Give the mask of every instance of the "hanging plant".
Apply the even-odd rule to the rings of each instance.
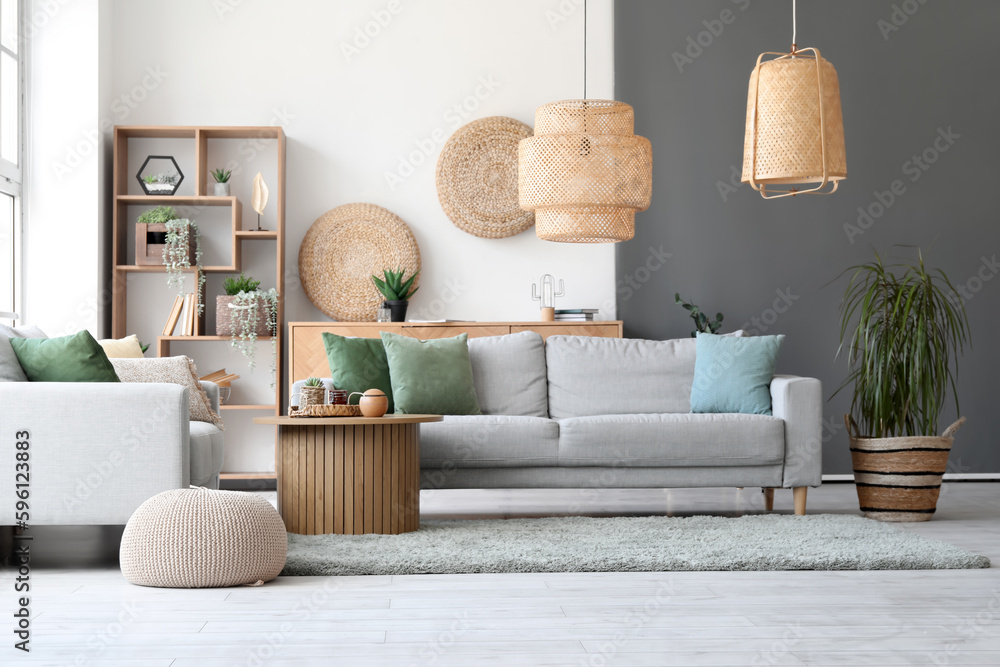
[[[247,358],[251,372],[255,366],[256,341],[261,331],[270,336],[272,345],[271,374],[271,387],[275,387],[277,351],[278,292],[273,288],[265,292],[260,290],[242,291],[235,295],[228,307],[232,310],[233,330],[231,345]]]
[[[200,231],[196,223],[187,219],[174,219],[166,222],[166,239],[164,253],[164,260],[166,267],[168,287],[176,288],[179,294],[183,292],[184,284],[183,272],[191,268],[190,248],[192,237],[194,242],[194,255],[197,280],[196,291],[198,312],[200,316],[204,311],[204,304],[202,298],[203,289],[206,279],[201,263],[202,257],[201,238]]]

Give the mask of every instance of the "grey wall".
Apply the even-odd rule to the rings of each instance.
[[[636,107],[636,132],[651,139],[654,151],[653,198],[649,211],[638,214],[636,238],[617,248],[618,306],[628,336],[661,339],[689,335],[690,321],[672,299],[676,291],[713,312],[723,311],[729,330],[743,325],[760,333],[786,333],[778,371],[821,378],[828,398],[847,373],[843,361],[835,362],[839,302],[845,282],[826,285],[848,266],[869,260],[873,248],[899,258],[908,253],[893,244],[920,245],[930,265],[943,269],[957,283],[966,285],[966,307],[972,327],[974,348],[959,363],[959,395],[968,423],[958,435],[951,461],[953,472],[1000,472],[1000,392],[996,383],[1000,365],[1000,267],[992,263],[1000,254],[997,193],[1000,189],[1000,51],[995,33],[1000,23],[1000,3],[995,0],[804,0],[799,3],[798,45],[816,47],[835,65],[840,79],[847,146],[848,177],[837,194],[765,201],[746,185],[731,188],[730,178],[741,166],[748,77],[760,51],[787,51],[791,41],[790,0],[618,0],[615,14],[616,98]],[[826,403],[824,473],[850,472],[850,457],[841,417],[849,405],[847,393]],[[898,179],[902,193],[865,232],[849,241],[843,225],[858,223],[858,206],[867,208]],[[679,71],[673,53],[682,54],[699,35],[703,45]],[[922,172],[910,160],[926,151],[935,161]],[[661,247],[673,255],[660,266],[652,251]],[[949,130],[959,137],[949,145],[936,139]],[[726,9],[730,24],[717,21]],[[778,293],[790,293],[787,307]]]

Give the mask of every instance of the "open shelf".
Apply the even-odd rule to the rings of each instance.
[[[118,271],[126,273],[166,273],[166,265],[119,265],[114,268]],[[201,269],[207,273],[237,273],[241,270],[235,266],[202,266]],[[194,272],[197,267],[191,267],[180,270],[184,272]]]
[[[114,156],[112,223],[112,256],[113,274],[112,333],[115,338],[121,338],[130,333],[127,309],[129,290],[144,289],[146,282],[128,277],[134,274],[164,274],[167,266],[129,264],[131,250],[128,245],[137,212],[129,207],[156,206],[229,208],[231,212],[230,265],[201,266],[205,273],[240,273],[242,266],[242,241],[273,243],[275,260],[275,286],[280,296],[278,306],[278,331],[276,336],[257,336],[261,342],[276,339],[278,350],[274,403],[221,405],[227,420],[242,425],[250,422],[257,412],[280,415],[283,397],[282,342],[284,325],[285,185],[285,156],[286,142],[283,128],[276,126],[116,126],[114,132]],[[260,231],[242,229],[242,204],[238,196],[213,196],[209,161],[211,139],[257,140],[273,140],[276,144],[277,158],[276,181],[271,184],[271,197],[277,210],[277,220],[268,220],[272,229]],[[194,150],[193,194],[177,195],[128,194],[130,186],[134,187],[132,170],[128,169],[129,164],[130,140],[138,140],[143,150],[148,151],[156,144],[140,140],[171,139],[191,140]],[[156,336],[156,356],[170,356],[171,342],[190,343],[231,342],[234,337],[210,335],[180,336]],[[230,472],[221,474],[224,480],[274,480],[275,472]],[[192,345],[183,351],[197,358],[198,346]],[[225,446],[237,448],[240,442],[230,441]],[[212,261],[226,261],[224,254]],[[255,400],[268,400],[267,393]],[[212,233],[219,234],[220,230],[213,226]],[[255,246],[257,254],[266,249]],[[193,267],[185,271],[192,273],[198,270]],[[199,326],[204,326],[204,319],[199,319]],[[216,210],[212,218],[220,217]]]
[[[238,199],[234,196],[186,196],[164,195],[117,195],[116,200],[121,203],[139,205],[155,205],[172,204],[178,206],[233,206]]]

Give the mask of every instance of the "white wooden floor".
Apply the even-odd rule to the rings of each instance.
[[[13,574],[7,569],[0,584],[0,664],[116,666],[122,667],[220,665],[464,666],[469,665],[664,666],[741,665],[1000,665],[1000,570],[888,572],[783,572],[470,575],[280,579],[261,588],[193,590],[149,589],[128,585],[106,555],[116,532],[97,529],[38,529],[31,581],[32,653],[13,651]],[[527,516],[572,511],[584,514],[647,513],[736,513],[760,511],[760,491],[711,490],[566,492],[506,491],[424,492],[424,517],[483,516]],[[944,489],[935,520],[905,527],[990,556],[1000,566],[1000,484],[950,483]],[[831,484],[810,492],[809,512],[854,512],[857,506],[852,485]],[[776,493],[776,510],[790,511],[791,492]]]

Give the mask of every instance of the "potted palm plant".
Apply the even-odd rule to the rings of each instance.
[[[867,517],[887,521],[927,521],[934,513],[954,434],[965,418],[961,418],[938,435],[938,420],[951,392],[957,413],[959,407],[955,381],[957,359],[971,339],[964,305],[943,271],[927,269],[919,249],[916,262],[887,266],[876,252],[875,260],[846,270],[852,274],[841,307],[840,344],[837,355],[845,354],[851,372],[837,391],[853,384],[851,414],[844,416],[849,430],[855,480],[861,509]]]
[[[409,299],[419,288],[413,284],[419,274],[419,270],[407,279],[403,280],[406,269],[399,268],[395,271],[388,269],[383,270],[384,280],[374,275],[371,278],[376,287],[386,300],[385,304],[390,310],[392,322],[404,322]]]

